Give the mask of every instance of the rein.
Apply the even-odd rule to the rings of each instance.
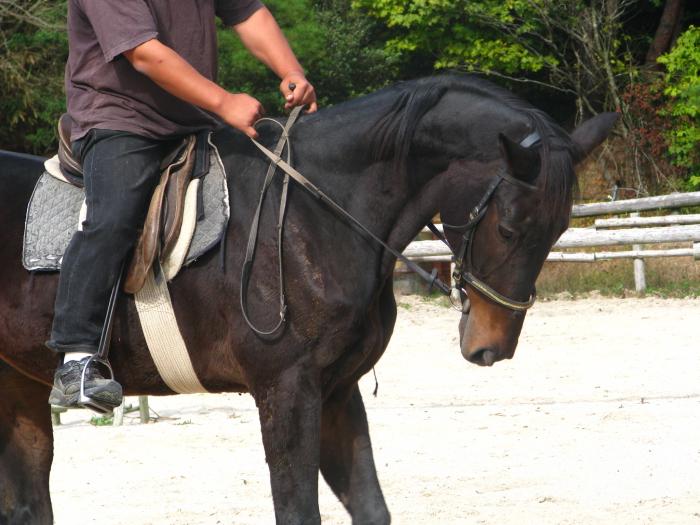
[[[289,175],[285,174],[283,181],[283,187],[280,202],[277,227],[278,274],[279,284],[279,320],[273,328],[268,330],[259,329],[251,321],[248,312],[247,293],[253,264],[259,229],[260,216],[266,193],[274,177],[276,170],[276,165],[273,161],[268,168],[261,192],[258,204],[251,227],[241,275],[241,281],[240,304],[243,317],[248,326],[258,335],[264,337],[271,337],[284,325],[287,308],[284,293],[284,278],[282,264],[282,245],[284,220],[288,198]],[[299,106],[293,109],[284,126],[272,119],[264,118],[258,121],[270,121],[282,127],[282,133],[273,154],[254,139],[250,138],[257,146],[281,161],[280,155],[287,145],[287,166],[291,161],[291,149],[289,145],[289,131],[297,119],[303,107]]]
[[[282,327],[286,319],[287,306],[284,294],[284,284],[282,266],[282,234],[288,194],[288,185],[290,177],[316,198],[325,204],[336,214],[360,230],[390,253],[432,286],[436,286],[443,294],[450,296],[453,288],[437,278],[437,269],[429,273],[378,237],[292,166],[289,142],[289,131],[300,114],[301,107],[295,107],[284,126],[273,119],[260,119],[271,121],[283,128],[282,134],[274,151],[270,150],[255,139],[251,138],[252,143],[271,161],[268,169],[250,231],[246,254],[241,276],[241,291],[240,304],[244,320],[255,333],[264,337],[271,337]],[[268,330],[259,329],[251,321],[248,313],[247,294],[258,236],[260,216],[265,195],[271,183],[277,168],[285,172],[277,226],[278,238],[278,265],[280,317],[276,325]],[[445,224],[446,228],[465,229],[461,246],[455,255],[454,288],[466,294],[465,286],[469,285],[497,304],[516,311],[525,311],[534,304],[536,295],[533,291],[528,301],[518,301],[504,296],[473,275],[471,271],[471,246],[476,227],[487,211],[488,203],[498,186],[503,180],[532,189],[535,187],[511,177],[503,170],[489,186],[484,196],[469,214],[468,223],[457,226]],[[539,135],[535,132],[526,137],[520,144],[530,147],[539,141]],[[434,234],[449,246],[445,237],[431,222],[428,226]],[[287,145],[286,161],[280,156]]]

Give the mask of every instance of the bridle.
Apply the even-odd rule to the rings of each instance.
[[[482,280],[476,277],[473,272],[473,257],[472,252],[473,242],[477,226],[485,215],[490,201],[496,190],[503,181],[528,190],[536,190],[536,187],[513,177],[502,168],[487,188],[485,193],[479,201],[469,213],[467,222],[461,225],[443,224],[444,229],[463,230],[460,246],[454,254],[454,269],[452,275],[454,283],[453,289],[459,293],[463,312],[467,311],[464,306],[468,296],[466,287],[476,290],[481,294],[496,304],[511,310],[521,312],[526,311],[533,306],[536,300],[536,291],[534,287],[527,301],[521,301],[510,298],[498,292]],[[541,140],[539,133],[533,131],[518,144],[523,147],[528,148],[538,145]],[[440,232],[431,221],[428,226],[432,233],[452,249],[443,232]]]
[[[462,302],[466,300],[467,293],[466,287],[476,290],[496,304],[514,311],[525,311],[532,307],[536,299],[536,293],[534,289],[527,301],[519,301],[502,295],[482,280],[476,277],[473,272],[473,241],[477,227],[487,211],[489,202],[499,185],[504,181],[531,190],[537,189],[536,187],[519,180],[509,175],[505,170],[501,170],[487,188],[485,193],[477,204],[468,214],[468,221],[461,225],[443,224],[444,229],[463,230],[460,246],[454,254],[454,270],[452,275],[454,282],[454,288],[460,293]],[[427,226],[436,236],[446,244],[450,246],[444,234],[431,222]]]
[[[287,197],[288,182],[290,177],[339,216],[356,227],[380,245],[414,272],[445,295],[450,296],[455,288],[465,298],[467,286],[478,291],[496,304],[515,311],[525,311],[534,304],[536,296],[534,289],[528,301],[518,301],[504,296],[476,277],[472,271],[472,244],[477,225],[485,215],[491,198],[502,181],[531,189],[535,187],[512,177],[503,169],[491,183],[477,205],[470,211],[468,222],[458,226],[444,224],[446,228],[464,230],[460,247],[454,255],[455,269],[453,274],[455,286],[449,286],[437,278],[437,269],[429,273],[378,237],[289,164],[289,147],[287,153],[288,161],[282,159],[281,154],[289,139],[289,130],[302,109],[298,106],[292,112],[287,123],[283,126],[276,121],[271,121],[281,127],[283,131],[274,153],[254,139],[250,139],[271,162],[263,186],[258,205],[251,228],[241,278],[241,308],[244,320],[255,333],[263,337],[273,337],[285,323],[287,308],[284,293],[284,286],[282,270],[282,234]],[[262,330],[256,327],[249,318],[247,302],[247,293],[257,240],[260,215],[265,194],[278,167],[285,173],[277,229],[278,236],[279,320],[271,330]],[[531,147],[540,141],[538,132],[533,132],[520,142],[520,146]],[[431,223],[427,226],[444,242],[450,246],[443,234]]]

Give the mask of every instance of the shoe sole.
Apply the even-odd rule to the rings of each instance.
[[[115,408],[121,405],[123,397],[121,388],[117,387],[104,388],[91,390],[89,389],[85,391],[85,396],[99,403],[110,407]],[[63,394],[60,390],[53,388],[49,397],[49,404],[63,408],[84,408],[79,402],[79,392],[69,395]]]

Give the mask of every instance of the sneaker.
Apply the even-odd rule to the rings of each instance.
[[[60,366],[55,372],[54,383],[49,399],[51,405],[67,408],[81,408],[79,401],[81,377],[82,372],[90,357],[86,357],[79,361],[70,361]],[[86,369],[84,391],[86,396],[108,407],[115,408],[122,404],[122,386],[114,380],[104,378],[96,362],[92,361]]]

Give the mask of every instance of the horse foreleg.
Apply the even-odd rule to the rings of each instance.
[[[318,380],[299,365],[283,372],[279,377],[264,388],[254,391],[260,417],[263,442],[270,474],[276,520],[277,524],[319,524],[318,487],[321,399]]]
[[[345,391],[335,395],[324,403],[322,415],[321,454],[321,472],[329,485],[351,515],[353,524],[389,524],[390,516],[378,480],[373,458],[365,407],[358,387],[356,383],[349,392]]]
[[[49,388],[26,377],[0,361],[0,385],[2,389],[0,396],[0,525],[32,525],[53,524],[53,517],[49,489],[49,477],[53,454],[53,437],[48,399]]]

